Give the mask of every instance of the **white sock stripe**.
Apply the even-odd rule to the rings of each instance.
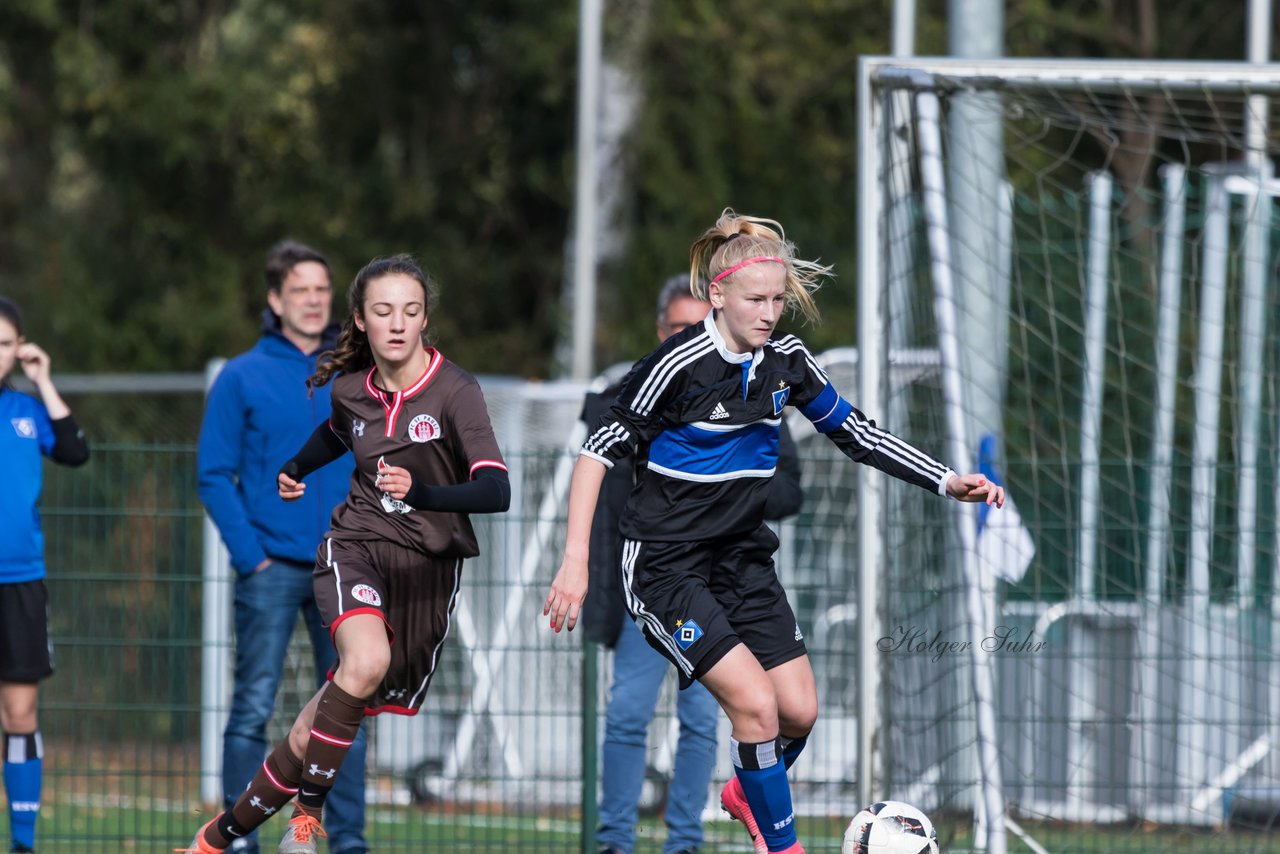
[[[740,742],[731,736],[730,741],[731,758],[735,768],[764,769],[772,767],[780,762],[779,738],[759,743]]]
[[[312,728],[310,732],[311,737],[332,745],[347,748],[353,744],[353,739],[342,739]]]
[[[290,794],[296,794],[299,789],[284,785],[272,772],[268,764],[264,761],[262,768],[265,775],[272,786],[283,792]]]
[[[5,761],[11,763],[18,764],[43,757],[43,743],[41,734],[39,730],[29,734],[5,734]]]

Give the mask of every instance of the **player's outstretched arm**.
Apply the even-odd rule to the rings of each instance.
[[[984,502],[990,506],[1002,507],[1005,499],[1005,492],[1004,487],[994,483],[981,473],[972,473],[964,475],[952,475],[946,486],[946,491],[949,496],[958,500],[968,502]]]
[[[607,470],[605,464],[590,456],[581,455],[575,464],[569,489],[568,526],[564,556],[544,604],[543,617],[549,616],[551,629],[558,633],[565,624],[571,632],[576,625],[588,586],[589,539],[596,506],[604,477]]]

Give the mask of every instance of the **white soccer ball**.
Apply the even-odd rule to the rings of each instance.
[[[864,808],[851,821],[843,837],[841,854],[938,854],[937,834],[929,818],[916,807],[897,801],[882,801]]]

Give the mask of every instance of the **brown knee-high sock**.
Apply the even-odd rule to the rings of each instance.
[[[321,815],[324,802],[363,720],[368,698],[356,698],[330,682],[321,693],[302,766],[302,773],[294,816],[304,810],[318,819]]]
[[[205,831],[205,841],[217,848],[227,848],[232,841],[248,834],[281,809],[297,793],[302,769],[302,760],[294,755],[287,739],[278,745],[267,758],[245,791],[231,808],[218,817]]]

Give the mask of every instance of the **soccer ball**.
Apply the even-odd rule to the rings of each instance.
[[[841,854],[938,854],[937,834],[929,818],[920,810],[906,803],[895,801],[882,801],[864,808],[851,821],[843,837]]]

